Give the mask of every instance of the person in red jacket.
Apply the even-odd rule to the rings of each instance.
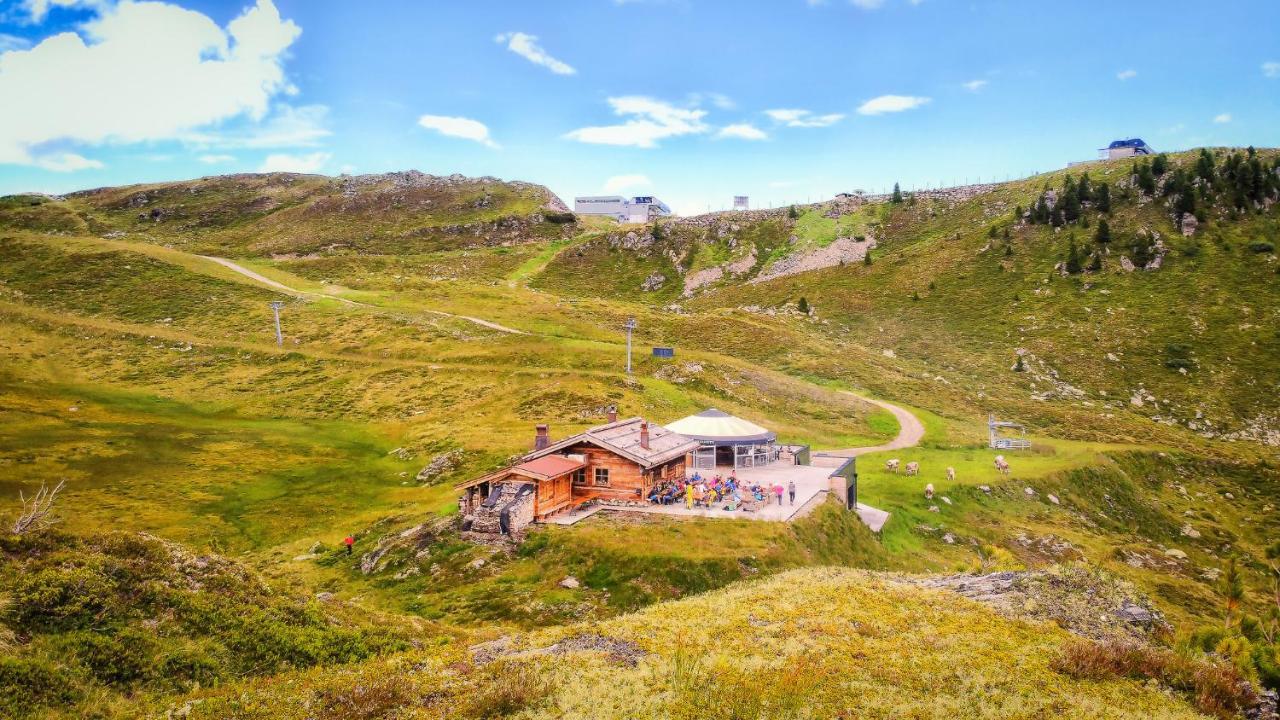
[[[344,538],[343,542],[346,546],[347,554],[350,555],[353,553],[354,538],[352,536],[348,536]]]

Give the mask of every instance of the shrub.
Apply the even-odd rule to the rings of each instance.
[[[544,221],[555,224],[567,224],[576,222],[576,215],[571,212],[546,212],[544,215]]]
[[[1252,690],[1238,670],[1230,664],[1185,656],[1163,649],[1122,642],[1100,642],[1080,641],[1068,645],[1063,654],[1051,664],[1059,672],[1077,678],[1100,680],[1120,678],[1155,681],[1166,688],[1186,695],[1202,712],[1222,718],[1236,717],[1257,702]]]
[[[1255,253],[1269,253],[1274,252],[1275,248],[1273,242],[1262,240],[1250,242],[1248,245],[1248,249]]]
[[[488,665],[478,674],[476,688],[467,696],[460,709],[463,717],[491,718],[504,717],[540,704],[549,697],[553,689],[550,683],[535,665],[510,661],[498,661]]]
[[[13,718],[23,718],[36,709],[43,707],[65,707],[79,700],[80,693],[72,683],[65,671],[37,659],[0,657],[0,717]]]

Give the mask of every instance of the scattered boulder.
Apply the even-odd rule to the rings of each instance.
[[[1194,539],[1199,538],[1202,534],[1188,523],[1182,526],[1181,531],[1181,535]]]
[[[558,583],[560,587],[568,589],[578,589],[580,586],[580,582],[575,576],[567,576]]]
[[[667,278],[661,272],[655,272],[650,275],[642,282],[641,287],[642,291],[647,292],[652,292],[661,289]]]
[[[1029,497],[1033,497],[1036,495],[1036,491],[1030,487],[1024,487],[1024,494]]]
[[[1059,498],[1051,493],[1046,496],[1051,503],[1056,505],[1060,504]]]
[[[416,480],[421,483],[431,483],[446,473],[458,467],[464,454],[462,449],[456,449],[435,456],[416,476]]]
[[[1165,551],[1166,556],[1181,560],[1186,559],[1188,557],[1185,552],[1175,548],[1170,548]]]

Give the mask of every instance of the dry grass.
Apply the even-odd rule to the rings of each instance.
[[[1239,671],[1228,663],[1206,659],[1191,658],[1166,649],[1124,642],[1080,642],[1069,644],[1053,665],[1054,669],[1075,678],[1094,680],[1125,678],[1154,681],[1191,699],[1202,712],[1221,718],[1236,718],[1244,710],[1256,704],[1257,698]]]

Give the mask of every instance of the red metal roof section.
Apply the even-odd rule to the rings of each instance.
[[[557,477],[585,466],[584,462],[563,456],[553,454],[540,457],[522,463],[513,468],[549,478]]]

